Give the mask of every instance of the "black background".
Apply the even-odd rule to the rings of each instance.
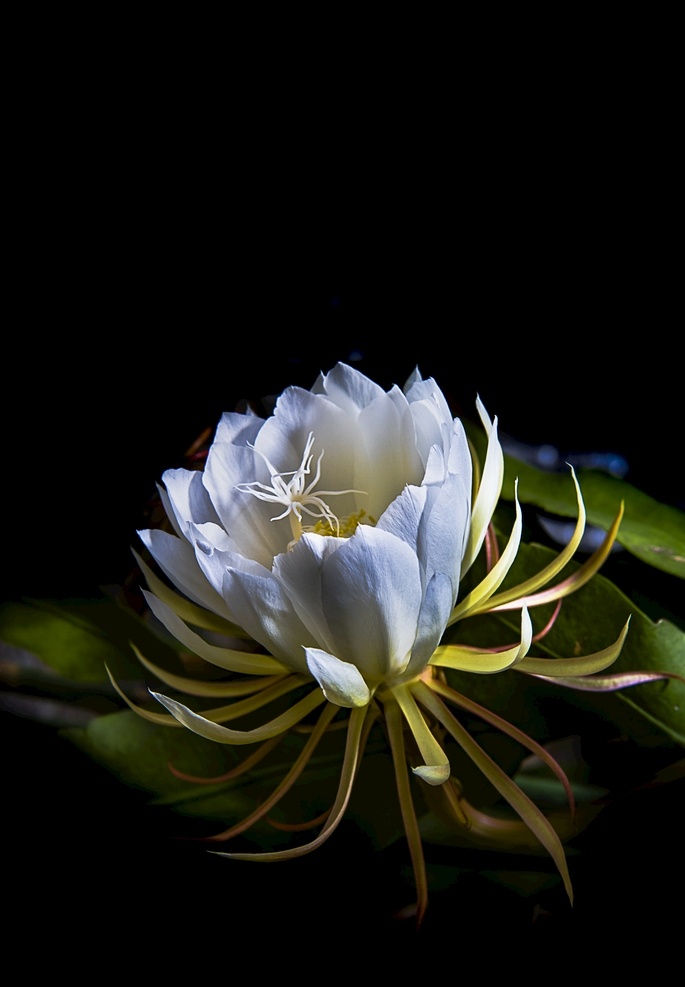
[[[188,174],[140,128],[133,153],[103,160],[104,131],[90,159],[52,154],[49,167],[32,158],[9,265],[10,299],[3,388],[4,512],[3,563],[4,597],[90,598],[128,574],[135,537],[163,469],[179,464],[187,448],[222,412],[297,384],[307,387],[338,360],[351,362],[384,386],[402,384],[414,367],[435,377],[456,411],[471,415],[477,393],[504,432],[531,444],[551,443],[563,452],[610,451],[626,458],[629,480],[663,501],[683,505],[680,459],[682,360],[677,332],[683,324],[679,277],[668,241],[672,189],[668,149],[657,147],[650,171],[630,164],[629,142],[613,149],[592,132],[592,154],[560,168],[558,158],[471,162],[468,174],[456,176],[445,162],[405,200],[388,164],[333,177],[303,163],[292,180],[275,166],[250,177],[250,160],[228,181],[224,159],[209,147]],[[406,899],[402,851],[379,859],[345,826],[318,854],[291,865],[236,867],[176,843],[157,828],[142,799],[105,779],[39,723],[3,713],[5,791],[3,846],[13,876],[11,897],[19,931],[55,936],[53,948],[78,957],[86,941],[111,956],[113,940],[129,949],[203,949],[210,962],[266,932],[269,942],[303,951],[313,942],[376,940],[426,947],[494,926],[523,948],[615,935],[650,939],[671,927],[670,895],[682,885],[681,801],[663,793],[631,803],[596,826],[588,851],[574,867],[578,899],[573,913],[557,893],[526,900],[495,892],[475,874],[457,893],[437,892],[421,935],[392,916]],[[70,149],[68,123],[50,146]]]

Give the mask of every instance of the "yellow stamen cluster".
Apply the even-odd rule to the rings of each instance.
[[[339,537],[350,537],[356,530],[359,524],[368,524],[374,527],[377,522],[373,516],[367,514],[364,509],[360,509],[359,511],[344,518],[336,518],[336,525],[332,525],[330,518],[324,518],[318,521],[312,528],[305,529],[314,533],[328,536],[333,535]]]

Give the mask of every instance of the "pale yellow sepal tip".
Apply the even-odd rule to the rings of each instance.
[[[444,784],[450,776],[450,764],[449,763],[434,765],[422,765],[411,769],[413,773],[432,786],[438,786]]]

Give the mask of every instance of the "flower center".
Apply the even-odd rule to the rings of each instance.
[[[338,537],[348,537],[352,535],[360,523],[364,523],[372,525],[376,525],[376,519],[366,513],[363,508],[358,511],[343,518],[335,518],[335,529],[328,518],[320,519],[313,527],[305,529],[317,534],[328,535],[335,535]]]
[[[363,510],[341,522],[323,498],[352,493],[365,493],[365,491],[350,489],[336,491],[320,490],[315,492],[321,473],[321,463],[324,453],[323,448],[317,458],[315,474],[308,483],[311,472],[311,465],[314,457],[311,451],[314,443],[314,434],[310,431],[299,468],[292,471],[278,471],[264,454],[252,447],[265,463],[270,473],[270,485],[257,481],[237,484],[235,489],[251,494],[261,500],[284,506],[286,510],[270,519],[275,522],[288,517],[293,538],[288,547],[295,543],[305,530],[310,530],[322,534],[334,534],[339,537],[351,535],[365,514]],[[317,520],[316,525],[307,529],[302,525],[303,513]],[[370,523],[376,523],[370,518]]]

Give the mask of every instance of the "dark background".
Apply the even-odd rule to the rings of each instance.
[[[89,598],[126,577],[131,564],[130,550],[164,468],[178,465],[194,438],[247,398],[255,404],[292,383],[308,387],[338,359],[352,363],[384,386],[402,384],[415,365],[436,378],[456,410],[471,416],[477,392],[504,432],[525,442],[554,444],[561,452],[612,452],[626,458],[628,480],[669,503],[683,502],[671,449],[675,424],[665,392],[676,358],[637,259],[630,277],[615,269],[599,299],[578,271],[565,277],[537,255],[535,276],[521,283],[506,266],[478,272],[476,287],[461,276],[399,268],[380,276],[358,276],[351,265],[278,277],[269,266],[245,278],[223,274],[207,300],[200,260],[163,255],[169,264],[139,296],[125,280],[85,263],[78,280],[89,285],[84,302],[75,283],[47,278],[56,313],[73,303],[72,319],[40,341],[20,337],[12,362],[12,378],[22,382],[4,411],[7,434],[5,573],[7,597]],[[523,898],[478,876],[499,861],[463,853],[455,862],[474,869],[455,892],[443,888],[432,894],[430,916],[419,938],[394,915],[411,894],[403,847],[376,856],[352,827],[343,826],[319,853],[291,865],[231,865],[175,841],[136,793],[122,788],[55,738],[49,726],[3,712],[6,787],[21,794],[5,817],[5,846],[19,877],[17,896],[27,910],[38,882],[50,927],[86,928],[91,938],[125,934],[142,943],[162,924],[209,940],[225,934],[249,939],[264,922],[275,936],[324,936],[330,924],[355,933],[373,928],[387,940],[422,945],[441,940],[457,922],[469,934],[495,920],[520,944],[559,945],[568,935],[591,937],[602,924],[629,931],[662,929],[670,914],[661,907],[680,834],[680,802],[661,792],[618,809],[594,827],[584,855],[573,866],[578,902],[571,913],[558,888]],[[612,294],[612,318],[597,319],[608,307]]]
[[[671,239],[675,182],[667,121],[633,100],[618,127],[613,104],[593,120],[533,114],[524,133],[516,113],[490,149],[472,147],[467,164],[433,142],[424,176],[396,174],[402,147],[382,161],[366,151],[330,172],[325,164],[345,150],[329,133],[310,157],[286,163],[289,134],[281,132],[264,154],[231,159],[202,129],[184,157],[174,128],[162,134],[151,107],[129,122],[74,112],[73,103],[55,105],[46,90],[31,123],[42,138],[17,152],[16,225],[12,228],[2,402],[4,468],[3,596],[86,600],[126,578],[132,546],[163,470],[179,464],[190,444],[226,410],[276,394],[290,383],[308,387],[339,359],[352,363],[385,387],[403,382],[415,366],[436,379],[457,412],[472,416],[477,393],[506,434],[533,445],[550,443],[562,453],[609,452],[625,458],[628,480],[666,503],[684,504],[680,453],[682,288]],[[578,899],[572,913],[557,890],[526,898],[497,890],[480,876],[494,861],[460,855],[473,874],[456,891],[438,890],[420,937],[392,916],[408,897],[403,849],[378,857],[345,825],[318,854],[291,865],[230,867],[160,832],[141,797],[119,787],[55,738],[53,730],[26,717],[2,712],[4,783],[3,837],[17,934],[33,945],[36,929],[58,957],[137,950],[197,950],[212,962],[265,932],[269,943],[294,949],[302,963],[313,942],[376,941],[425,948],[497,928],[500,942],[567,948],[613,937],[650,943],[677,918],[668,902],[682,887],[682,790],[629,801],[595,827],[585,853],[572,867]]]

